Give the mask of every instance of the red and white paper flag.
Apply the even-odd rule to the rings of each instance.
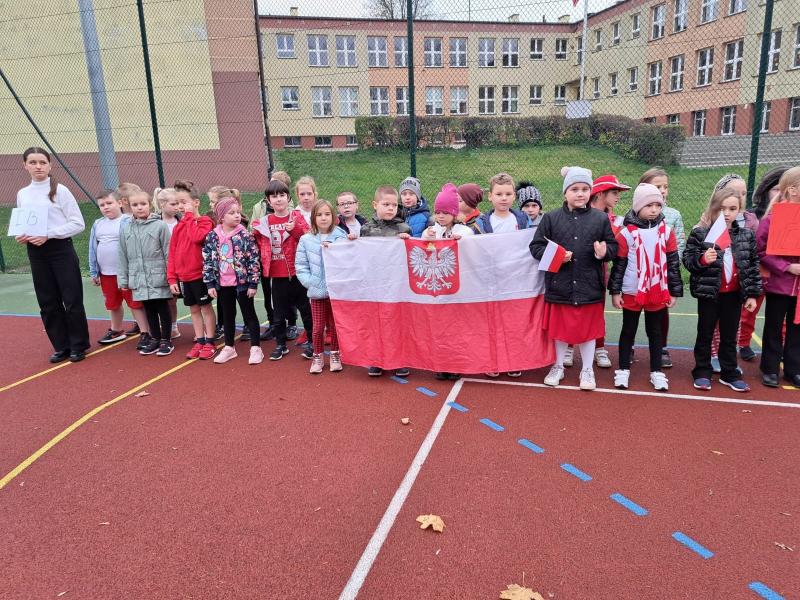
[[[721,211],[719,216],[709,230],[705,239],[704,242],[714,244],[722,250],[724,251],[731,246],[731,240],[723,214]]]
[[[548,242],[538,268],[539,270],[554,273],[558,272],[564,261],[566,253],[565,248],[554,242],[548,239]]]

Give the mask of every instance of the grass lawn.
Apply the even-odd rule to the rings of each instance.
[[[648,165],[624,159],[606,148],[581,146],[534,146],[505,149],[478,149],[470,150],[430,149],[420,150],[417,155],[417,175],[422,184],[423,194],[432,202],[441,186],[449,180],[457,184],[475,182],[486,188],[490,177],[501,171],[509,172],[514,179],[531,181],[542,191],[545,210],[552,210],[562,203],[560,168],[565,165],[580,165],[591,169],[595,176],[613,172],[626,184],[634,186]],[[295,182],[301,175],[311,175],[316,181],[320,197],[334,201],[338,192],[346,190],[353,191],[359,199],[362,215],[372,216],[371,199],[377,186],[387,184],[397,187],[409,173],[409,158],[407,152],[361,150],[342,152],[284,150],[275,152],[276,168],[287,171]],[[736,172],[746,177],[746,169],[742,166],[730,168],[692,169],[669,167],[670,185],[669,204],[682,212],[687,230],[696,223],[709,197],[714,184],[726,172]],[[27,270],[27,256],[24,249],[4,235],[0,242],[7,270],[11,272]],[[91,203],[83,203],[81,207],[87,226],[86,232],[74,239],[83,269],[88,271],[88,231],[100,212]],[[246,213],[263,196],[259,190],[243,194]],[[7,230],[11,207],[0,205],[0,228],[4,234]],[[630,207],[631,197],[630,193],[623,195],[619,214]],[[490,205],[485,201],[480,208],[487,209]],[[770,167],[761,166],[759,175]],[[204,196],[203,211],[208,204]]]

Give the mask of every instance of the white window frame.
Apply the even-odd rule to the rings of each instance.
[[[367,45],[368,67],[373,68],[381,68],[388,67],[388,59],[387,44],[388,44],[386,36],[367,36]]]
[[[370,86],[370,116],[384,116],[389,115],[389,97],[388,92],[389,88],[384,86]]]
[[[725,59],[723,77],[723,81],[732,81],[741,79],[743,59],[744,40],[740,39],[725,44]]]
[[[555,46],[554,57],[555,60],[568,60],[568,38],[556,38],[554,42]],[[561,50],[558,46],[562,46]]]
[[[641,17],[640,13],[636,13],[631,16],[631,38],[635,39],[641,36]]]
[[[478,114],[485,115],[495,114],[496,109],[495,102],[496,97],[495,90],[495,86],[478,86]]]
[[[661,91],[663,68],[662,61],[658,60],[648,64],[648,96],[660,95]]]
[[[665,34],[666,14],[666,4],[662,3],[651,8],[651,40],[657,40],[663,38]]]
[[[449,38],[449,66],[455,68],[467,67],[467,45],[468,41],[467,38]]]
[[[530,59],[535,60],[544,60],[544,38],[531,38],[530,43]]]
[[[734,104],[733,106],[720,107],[720,135],[727,136],[734,135],[736,132],[736,107]]]
[[[291,34],[280,33],[276,35],[276,46],[277,58],[282,59],[296,59],[294,39],[294,35]]]
[[[519,38],[503,38],[501,44],[501,49],[502,53],[501,64],[502,66],[511,68],[519,66]]]
[[[761,125],[760,132],[765,134],[769,133],[770,120],[771,116],[771,101],[767,101],[763,103]]]
[[[329,66],[328,46],[327,41],[327,35],[315,34],[308,34],[307,38],[308,56],[309,66],[314,67],[325,67]]]
[[[320,136],[315,136],[314,141],[314,148],[325,148],[332,147],[332,136],[328,135],[318,135]],[[324,140],[327,138],[329,142],[318,142],[318,140]]]
[[[696,87],[703,87],[711,84],[713,75],[714,53],[714,47],[708,47],[706,48],[702,48],[697,51],[697,70]]]
[[[700,23],[703,24],[711,22],[717,19],[718,15],[718,4],[719,0],[701,0],[700,19]]]
[[[332,99],[332,91],[330,86],[311,86],[312,110],[312,116],[315,118],[327,118],[333,116]]]
[[[282,110],[300,110],[299,97],[299,88],[296,86],[284,86],[280,88],[281,92],[281,104]]]
[[[603,41],[602,37],[603,31],[602,29],[596,29],[594,32],[595,39],[594,44],[594,50],[597,52],[603,50]]]
[[[519,114],[519,86],[511,85],[502,85],[501,108],[501,114]]]
[[[495,57],[495,38],[479,38],[478,43],[478,66],[484,68],[492,68],[496,66]]]
[[[737,14],[743,12],[747,9],[747,0],[729,0],[729,10],[728,14],[731,15]]]
[[[596,99],[600,98],[600,77],[596,77],[592,79],[593,85],[593,98]]]
[[[394,62],[394,67],[408,67],[408,50],[407,37],[395,36],[393,44]]]
[[[283,136],[283,148],[302,148],[302,140],[301,136]],[[291,142],[287,144],[287,140],[291,140]]]
[[[628,88],[629,92],[633,92],[638,91],[638,85],[639,81],[638,74],[638,66],[628,69]]]
[[[358,117],[358,96],[359,88],[355,86],[338,87],[340,107],[340,117]]]
[[[582,63],[584,55],[583,40],[583,36],[576,37],[576,65],[580,65]]]
[[[768,65],[767,72],[768,74],[777,72],[779,70],[780,62],[780,57],[782,42],[782,29],[776,29],[771,31],[768,55]]]
[[[620,45],[621,36],[620,32],[621,30],[621,26],[620,21],[612,22],[612,46]]]
[[[468,106],[469,98],[467,86],[450,86],[450,115],[468,115]]]
[[[793,57],[792,68],[800,68],[800,24],[796,24],[794,28],[795,34],[795,38],[793,50]]]
[[[685,55],[681,54],[670,58],[670,66],[671,70],[670,75],[670,92],[675,92],[682,91],[684,87]]]
[[[348,134],[346,137],[346,146],[349,147],[357,147],[358,145],[358,140],[356,135]]]
[[[618,72],[614,72],[609,74],[609,96],[617,96],[618,92]]]
[[[531,84],[529,88],[529,105],[543,105],[543,86],[539,84]]]
[[[792,97],[789,102],[789,114],[788,129],[791,131],[795,131],[800,130],[800,97]]]
[[[436,86],[425,87],[425,114],[429,116],[434,116],[443,115],[443,108],[444,88]]]
[[[442,44],[442,37],[425,37],[423,41],[424,59],[424,66],[428,68],[443,67]]]
[[[554,105],[566,105],[566,85],[560,84],[562,85],[556,85],[554,89]]]
[[[688,0],[674,0],[674,7],[673,30],[674,33],[678,33],[686,30],[688,26]]]
[[[345,35],[336,35],[335,37],[336,55],[337,67],[356,67],[357,65],[356,51],[355,47],[356,43],[355,36]]]
[[[667,124],[670,125],[680,125],[680,114],[678,113],[673,113],[675,114],[671,114],[667,115]]]
[[[409,88],[406,86],[395,87],[396,114],[400,116],[405,116],[409,115],[410,108],[409,105]]]
[[[707,117],[707,112],[705,108],[700,110],[692,111],[692,135],[695,137],[705,137],[706,133]]]

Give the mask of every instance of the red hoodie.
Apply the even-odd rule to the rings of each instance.
[[[212,220],[206,216],[192,217],[192,215],[185,215],[174,228],[170,241],[167,271],[167,276],[169,284],[176,284],[180,281],[188,282],[202,279],[202,272],[203,264],[202,249],[207,235],[213,228]]]

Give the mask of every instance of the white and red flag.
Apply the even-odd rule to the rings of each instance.
[[[541,260],[538,267],[539,270],[554,273],[558,272],[564,261],[566,253],[566,249],[553,241],[548,239],[548,242]]]
[[[704,241],[704,242],[714,244],[722,250],[724,251],[731,246],[731,240],[726,222],[721,211],[720,214],[709,230]]]
[[[544,311],[544,277],[528,249],[533,231],[524,230],[512,233],[466,237],[460,240],[425,241],[416,239],[363,238],[331,244],[323,253],[327,284],[332,303],[342,358],[348,364],[389,369],[404,367],[459,373],[503,372],[539,368],[554,363],[554,348],[542,326]]]

